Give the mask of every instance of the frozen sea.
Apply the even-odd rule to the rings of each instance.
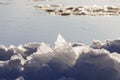
[[[75,42],[76,41],[80,41],[86,44],[90,44],[90,42],[94,39],[102,40],[109,39],[115,39],[120,37],[120,16],[56,16],[50,15],[42,11],[38,10],[36,10],[34,6],[42,4],[44,5],[48,4],[54,4],[73,5],[96,5],[100,6],[105,5],[120,5],[120,0],[48,0],[44,1],[44,0],[39,1],[35,0],[36,1],[30,0],[0,0],[0,44],[3,44],[7,46],[12,45],[10,44],[17,45],[22,44],[30,42],[46,42],[52,45],[56,38],[58,33],[59,33],[63,36],[64,36],[67,41]]]

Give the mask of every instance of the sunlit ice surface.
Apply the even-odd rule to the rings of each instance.
[[[120,78],[120,38],[119,40],[120,34],[119,29],[120,21],[120,16],[57,16],[53,16],[48,14],[43,11],[35,9],[35,6],[42,5],[56,5],[74,6],[78,5],[85,6],[91,6],[95,5],[100,6],[119,6],[120,0],[0,0],[0,80],[119,80]],[[58,35],[56,42],[55,40],[57,33]],[[65,39],[61,36],[64,35]],[[63,35],[58,34],[59,33]],[[55,41],[55,45],[54,44]]]
[[[66,41],[59,33],[56,41],[54,47],[50,47],[50,45],[49,44],[44,42],[40,43],[30,43],[22,44],[18,46],[10,45],[12,46],[7,47],[3,45],[0,45],[0,79],[3,80],[41,80],[39,79],[46,80],[81,80],[79,79],[85,80],[89,80],[87,79],[94,80],[119,80],[120,76],[120,69],[119,71],[120,65],[120,39],[118,38],[119,39],[101,41],[99,40],[94,40],[90,46],[83,44],[85,43],[77,42],[71,43],[67,41]]]

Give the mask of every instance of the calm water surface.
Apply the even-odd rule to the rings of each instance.
[[[0,44],[3,44],[7,46],[12,45],[10,44],[17,45],[22,44],[30,42],[43,42],[43,41],[48,43],[53,44],[56,38],[58,33],[60,33],[68,41],[73,41],[71,42],[77,41],[81,41],[87,44],[88,44],[94,39],[104,40],[105,39],[112,39],[119,38],[120,36],[120,17],[118,16],[109,17],[97,16],[93,17],[89,16],[62,16],[64,17],[59,16],[55,16],[49,15],[46,13],[35,9],[34,6],[41,4],[55,4],[74,5],[115,5],[119,5],[120,1],[118,0],[104,0],[106,1],[100,0],[92,0],[92,3],[91,0],[53,0],[47,1],[47,2],[42,0],[42,1],[22,0],[0,0]]]

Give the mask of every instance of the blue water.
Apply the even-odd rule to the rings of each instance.
[[[41,4],[55,4],[74,5],[115,5],[119,5],[120,1],[118,0],[94,0],[91,2],[90,3],[91,0],[52,0],[45,2],[47,1],[41,1],[23,0],[0,0],[0,44],[3,44],[7,46],[12,45],[10,44],[17,45],[22,44],[30,42],[46,42],[50,44],[53,44],[56,39],[58,33],[60,33],[68,41],[74,42],[75,41],[81,41],[85,43],[86,44],[90,44],[93,39],[97,39],[101,40],[108,39],[115,39],[120,37],[120,17],[118,16],[107,17],[99,16],[93,16],[95,17],[87,16],[53,16],[41,11],[35,9],[34,6]]]

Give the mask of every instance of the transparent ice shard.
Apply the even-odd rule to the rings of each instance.
[[[69,44],[69,43],[66,42],[63,37],[59,34],[58,33],[57,41],[55,43],[55,48],[54,49],[56,53],[59,57],[57,58],[61,58],[59,59],[70,67],[71,67],[75,64],[76,58],[75,60],[76,56],[76,55],[72,48]]]
[[[41,45],[37,50],[36,54],[46,54],[53,51],[48,45],[43,42],[42,44],[41,42]]]
[[[58,35],[57,39],[55,43],[55,48],[62,46],[64,46],[64,44],[68,44],[67,43],[63,37],[59,34]]]
[[[33,63],[39,63],[42,65],[42,64],[46,64],[47,63],[53,58],[55,54],[53,50],[45,43],[44,42],[40,44],[42,45],[36,50],[38,51],[32,54],[32,55],[27,57],[27,60],[32,60]],[[35,61],[36,61],[37,62],[35,62]]]

